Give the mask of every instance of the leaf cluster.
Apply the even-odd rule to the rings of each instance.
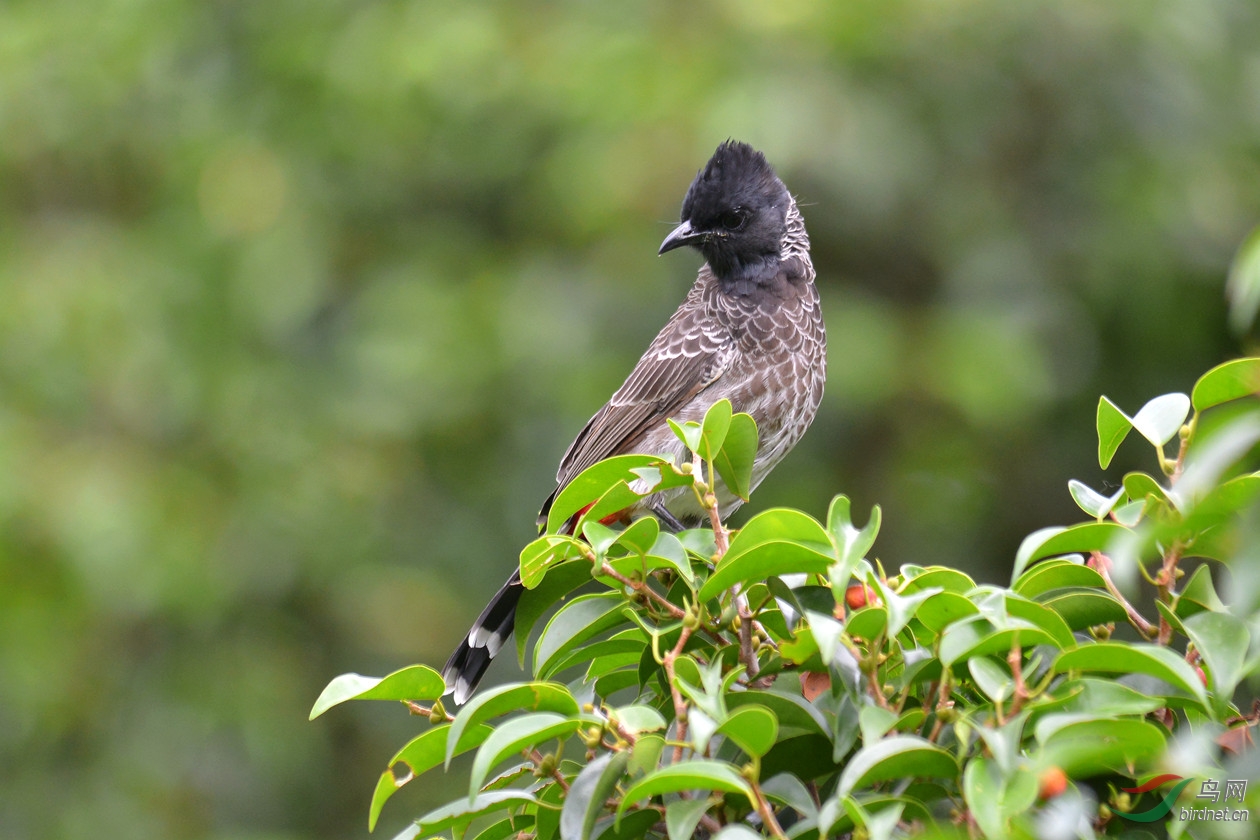
[[[722,524],[717,483],[746,497],[757,438],[752,420],[720,402],[702,422],[674,426],[694,457],[682,465],[646,456],[623,456],[592,466],[559,495],[544,533],[521,552],[521,576],[529,590],[517,615],[518,652],[529,657],[535,680],[482,691],[452,716],[439,701],[446,688],[435,670],[416,665],[379,680],[344,674],[327,686],[311,716],[348,699],[400,699],[431,725],[396,754],[380,778],[370,807],[370,826],[398,788],[470,751],[467,795],[418,818],[400,838],[452,833],[456,838],[566,840],[654,838],[989,837],[1094,836],[1119,833],[1161,795],[1125,793],[1160,771],[1209,776],[1249,744],[1260,714],[1237,703],[1241,687],[1260,670],[1255,604],[1219,597],[1212,570],[1244,562],[1260,481],[1250,455],[1260,440],[1260,359],[1239,359],[1207,372],[1190,393],[1158,396],[1130,417],[1104,396],[1095,420],[1103,469],[1133,430],[1153,447],[1157,471],[1129,473],[1110,495],[1073,480],[1068,489],[1089,520],[1037,531],[1019,546],[1009,587],[979,583],[954,568],[907,563],[891,570],[872,552],[881,523],[878,506],[860,526],[845,495],[834,498],[824,522],[792,509],[767,509],[734,533]],[[710,514],[710,527],[674,534],[645,517],[617,531],[599,521],[650,492],[687,487]],[[1200,743],[1199,766],[1168,767],[1171,744]]]

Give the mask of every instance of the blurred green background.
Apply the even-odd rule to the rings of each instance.
[[[1001,582],[1025,532],[1079,519],[1064,486],[1073,476],[1101,488],[1150,456],[1135,444],[1103,475],[1094,456],[1093,409],[1102,392],[1130,411],[1248,347],[1227,333],[1222,287],[1232,253],[1260,215],[1260,8],[1252,0],[715,2],[252,2],[14,0],[0,6],[0,838],[322,838],[363,836],[375,776],[418,725],[393,705],[353,704],[308,724],[305,715],[325,682],[345,670],[379,675],[417,661],[439,664],[514,562],[568,441],[621,380],[695,277],[695,254],[655,255],[692,175],[729,135],[763,148],[802,205],[811,232],[831,343],[828,395],[814,429],[748,506],[794,505],[820,516],[836,491],[886,511],[878,553],[888,565],[948,563]],[[428,777],[391,801],[377,833],[387,837],[450,791]]]

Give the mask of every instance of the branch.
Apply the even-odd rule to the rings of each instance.
[[[1109,557],[1101,552],[1093,551],[1088,565],[1100,573],[1109,592],[1124,608],[1131,624],[1147,639],[1155,638],[1158,632],[1156,626],[1145,619],[1117,588],[1110,575],[1111,561]]]

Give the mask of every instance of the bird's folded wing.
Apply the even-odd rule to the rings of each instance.
[[[664,423],[704,389],[720,378],[733,356],[733,343],[728,332],[706,317],[698,285],[657,336],[622,386],[588,423],[566,452],[557,474],[558,486],[563,487],[583,470],[603,459],[630,451],[646,432]]]

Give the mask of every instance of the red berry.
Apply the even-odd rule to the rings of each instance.
[[[849,586],[846,590],[845,597],[846,603],[850,609],[856,610],[866,606],[870,599],[870,589],[864,584],[857,584]]]
[[[1204,671],[1197,663],[1194,667],[1197,674],[1202,683],[1206,688],[1208,685],[1208,680],[1206,675]]]
[[[1043,771],[1039,778],[1039,799],[1047,800],[1059,797],[1068,787],[1068,778],[1064,771],[1058,766],[1050,766]]]

